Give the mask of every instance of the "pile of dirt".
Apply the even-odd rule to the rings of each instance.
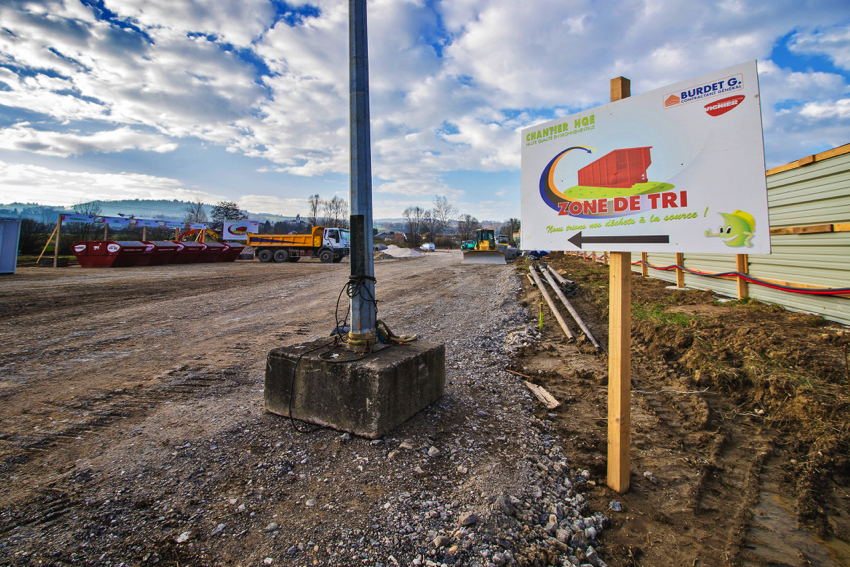
[[[850,460],[850,399],[844,353],[850,341],[849,329],[810,314],[792,312],[752,300],[722,301],[709,291],[667,289],[668,283],[632,274],[632,488],[625,496],[600,486],[590,492],[591,507],[606,508],[611,501],[621,501],[624,510],[604,539],[610,565],[727,565],[748,561],[763,565],[788,552],[818,565],[848,565],[846,541],[850,540]],[[591,348],[586,341],[568,342],[545,306],[543,341],[534,349],[520,349],[510,367],[548,389],[563,405],[554,413],[539,407],[538,416],[550,421],[566,443],[572,462],[604,478],[607,455],[607,355]],[[571,300],[601,344],[607,345],[608,267],[576,257],[559,255],[545,260],[577,285]],[[772,527],[774,542],[767,536],[765,507],[775,498],[791,511],[784,528]],[[810,550],[787,543],[799,525],[814,531]],[[541,294],[526,281],[522,300],[538,313]],[[524,260],[515,266],[524,271]]]

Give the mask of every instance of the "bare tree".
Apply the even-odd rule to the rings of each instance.
[[[426,210],[423,215],[422,222],[423,225],[427,230],[430,242],[433,243],[439,229],[440,223],[433,210]]]
[[[509,218],[502,227],[500,233],[509,237],[513,242],[513,235],[520,227],[520,220],[516,218]]]
[[[319,212],[322,206],[323,201],[318,194],[312,195],[308,198],[308,217],[312,226],[317,226],[318,220]]]
[[[452,202],[448,201],[445,196],[436,196],[434,202],[434,206],[432,210],[432,215],[437,222],[436,228],[438,234],[444,233],[457,214],[457,209]]]
[[[73,236],[76,241],[92,240],[100,234],[102,228],[92,223],[84,223],[68,223],[66,233]],[[73,209],[74,213],[86,216],[97,216],[102,214],[102,209],[98,201],[91,201],[74,204]]]
[[[403,215],[406,221],[406,227],[408,239],[412,246],[416,247],[418,243],[419,234],[421,227],[423,218],[425,214],[425,210],[418,206],[405,208]]]
[[[52,228],[46,224],[26,217],[21,218],[19,241],[19,254],[37,254],[46,241]]]
[[[347,226],[348,222],[348,201],[339,197],[335,196],[331,199],[322,201],[322,209],[324,216],[324,221],[325,225],[330,227]]]
[[[185,209],[184,221],[192,223],[208,223],[208,217],[204,208],[204,204],[199,200],[188,205]]]
[[[478,220],[470,214],[462,214],[458,220],[458,230],[461,240],[470,240],[475,231],[480,225]]]

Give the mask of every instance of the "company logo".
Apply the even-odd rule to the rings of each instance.
[[[745,95],[737,95],[731,97],[725,98],[715,102],[705,105],[706,112],[711,116],[719,116],[728,112],[736,107],[745,99]]]
[[[663,103],[665,108],[668,108],[688,103],[729,93],[743,89],[744,83],[743,78],[743,74],[737,74],[720,80],[715,82],[698,85],[673,93],[668,93],[663,96]]]
[[[86,245],[77,245],[73,247],[76,252],[81,252],[85,250],[86,249]]]
[[[120,245],[116,244],[109,244],[106,249],[110,252],[116,252],[120,250]]]
[[[676,106],[674,105],[680,104],[681,100],[678,95],[672,94],[670,96],[665,99],[664,104],[665,107]]]

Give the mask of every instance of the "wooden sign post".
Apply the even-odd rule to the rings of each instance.
[[[629,80],[621,76],[610,81],[610,103],[530,126],[521,131],[523,247],[532,250],[573,251],[610,265],[607,486],[622,494],[630,489],[631,313],[632,256],[644,253],[676,254],[676,286],[685,286],[684,253],[730,254],[746,252],[754,254],[770,254],[769,236],[763,229],[756,235],[754,226],[769,226],[757,64],[751,61],[631,96]],[[724,222],[719,232],[704,226]],[[745,267],[743,257],[738,264],[740,273]],[[645,265],[639,273],[648,274]]]
[[[631,252],[610,252],[609,287],[609,368],[608,391],[608,444],[607,485],[616,492],[623,493],[629,489],[630,450],[630,375],[631,359],[630,355],[631,331]],[[630,97],[630,80],[623,77],[610,80],[611,102]]]

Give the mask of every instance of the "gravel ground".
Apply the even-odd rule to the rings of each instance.
[[[520,378],[504,371],[511,349],[527,348],[538,339],[518,298],[520,283],[511,266],[462,266],[459,251],[410,260],[376,261],[381,318],[396,332],[446,344],[447,382],[445,396],[383,439],[371,441],[324,428],[301,434],[291,422],[262,409],[262,373],[268,349],[325,336],[332,326],[332,304],[347,275],[348,265],[239,263],[231,266],[136,271],[135,292],[126,272],[68,270],[63,277],[35,269],[0,284],[0,294],[17,307],[0,333],[2,457],[0,500],[0,563],[28,565],[478,565],[604,565],[596,539],[609,522],[603,514],[588,509],[583,492],[597,483],[587,471],[571,469],[548,420],[533,417],[534,400]],[[99,313],[84,313],[69,297],[84,288]],[[58,295],[52,306],[29,299],[41,286]],[[223,269],[228,276],[211,290],[202,282]],[[115,324],[116,320],[140,322],[132,332]],[[37,347],[26,347],[24,336],[35,337]],[[98,291],[81,277],[97,278]]]

